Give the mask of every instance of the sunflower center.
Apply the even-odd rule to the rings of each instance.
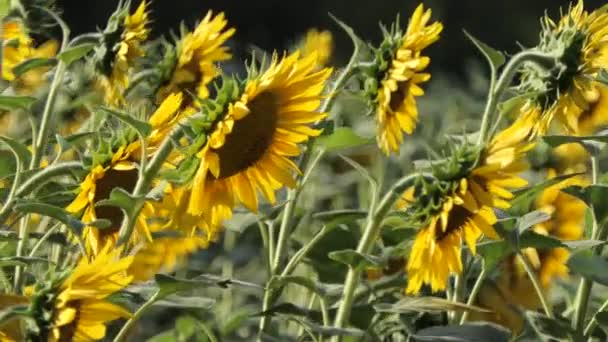
[[[109,199],[111,191],[115,188],[122,188],[128,192],[132,192],[138,179],[138,169],[126,170],[117,170],[110,168],[96,184],[95,199],[97,201]],[[106,219],[112,221],[112,226],[101,231],[101,234],[110,234],[118,230],[121,224],[123,218],[123,214],[120,208],[112,206],[99,206],[95,208],[95,212],[98,219]]]
[[[235,121],[232,131],[226,138],[224,145],[215,151],[219,155],[220,165],[220,179],[232,176],[250,167],[260,160],[261,158],[271,145],[278,120],[277,106],[277,96],[270,92],[262,92],[248,103],[250,113],[242,119]]]
[[[471,213],[462,206],[454,206],[449,214],[447,227],[444,231],[440,229],[436,229],[436,233],[435,240],[440,241],[454,232],[461,230],[463,226],[471,216]]]
[[[398,111],[403,102],[407,96],[409,92],[409,85],[407,81],[397,82],[397,90],[391,94],[391,97],[389,105],[390,109],[394,112]]]

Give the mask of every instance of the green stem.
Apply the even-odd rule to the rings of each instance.
[[[478,141],[479,145],[484,144],[488,138],[488,133],[491,120],[495,113],[499,102],[502,96],[507,90],[521,65],[525,62],[534,62],[542,66],[551,65],[555,64],[556,56],[535,50],[524,50],[513,56],[505,66],[498,81],[495,80],[496,75],[496,71],[493,65],[491,66],[492,70],[492,74],[490,82],[490,89],[483,116]],[[501,120],[500,117],[496,119]]]
[[[15,151],[13,150],[14,156],[15,154],[16,162],[15,175],[13,179],[13,183],[5,203],[0,211],[0,222],[4,223],[8,215],[9,214],[16,199],[16,195],[18,194],[18,188],[21,182],[22,170],[23,166],[23,162]]]
[[[596,321],[595,317],[597,313],[606,311],[608,308],[608,300],[606,300],[597,311],[593,318],[590,320],[586,327],[584,331],[584,336],[588,336],[590,335],[597,324],[597,319]]]
[[[119,237],[117,241],[117,245],[124,245],[128,243],[133,232],[137,218],[144,205],[144,198],[154,178],[160,170],[163,164],[173,149],[173,141],[177,140],[182,133],[181,125],[180,127],[179,124],[163,142],[158,149],[141,176],[138,180],[132,193],[132,195],[137,201],[131,216],[125,216],[119,233]]]
[[[16,257],[20,257],[25,255],[28,240],[27,238],[29,234],[29,223],[30,215],[26,215],[20,222],[20,226],[18,236],[19,240],[17,244],[16,253]],[[14,292],[17,294],[22,294],[23,274],[24,267],[19,265],[15,267],[14,284]]]
[[[17,197],[22,197],[26,196],[37,188],[43,185],[51,180],[52,178],[63,175],[69,172],[73,171],[84,170],[83,166],[81,162],[64,162],[51,165],[41,170],[35,174],[22,184],[19,188],[17,192]]]
[[[43,111],[41,123],[38,132],[38,136],[35,142],[32,159],[30,165],[30,169],[38,168],[43,155],[45,152],[47,146],[48,136],[48,132],[53,112],[53,109],[57,93],[64,76],[67,66],[63,61],[59,61],[54,75]]]
[[[482,266],[481,271],[472,289],[466,304],[470,306],[474,305],[478,294],[481,289],[487,274],[487,269],[484,261],[482,258]],[[465,311],[462,316],[460,322],[461,325],[467,321],[470,311]]]
[[[459,274],[454,277],[454,292],[453,296],[451,300],[456,303],[460,303],[464,301],[465,283],[466,283],[464,274],[465,270],[463,270],[463,274]],[[447,315],[451,317],[450,321],[455,325],[460,319],[459,312],[455,311],[451,311],[449,315]]]
[[[323,228],[305,245],[297,252],[294,255],[289,261],[281,274],[281,277],[287,276],[293,272],[297,266],[301,261],[312,249],[329,231],[324,225]]]
[[[160,291],[157,291],[154,295],[139,308],[128,321],[124,324],[119,332],[114,339],[113,342],[118,342],[125,341],[127,334],[131,328],[144,313],[147,309],[151,307],[160,297]]]
[[[46,231],[44,235],[40,238],[32,248],[29,254],[30,257],[33,257],[37,252],[46,240],[61,226],[61,223],[58,223]]]
[[[421,174],[413,174],[402,178],[390,188],[377,207],[373,202],[365,229],[357,248],[357,252],[363,254],[370,254],[380,230],[382,222],[404,190],[413,185],[414,182]],[[349,320],[355,294],[362,270],[350,267],[345,282],[344,289],[344,293],[336,315],[334,326],[337,328],[344,328]]]
[[[271,277],[277,273],[286,258],[288,239],[291,234],[292,223],[298,197],[303,183],[301,178],[295,188],[288,190],[286,204],[279,229],[279,234],[273,259],[271,266]],[[338,90],[343,88],[353,74],[355,66],[355,53],[334,84],[329,93],[329,98],[323,104],[318,112],[327,112],[331,110]],[[309,139],[306,150],[302,156],[298,165],[300,170],[304,170],[305,175],[310,174],[311,170],[308,166],[313,149],[314,139]],[[268,292],[281,292],[273,290],[265,293],[263,304],[263,311],[267,311],[281,293],[272,295]],[[258,339],[259,341],[261,337],[261,333],[267,330],[272,316],[262,316],[260,322],[260,333]],[[318,163],[320,157],[315,159],[314,166]]]
[[[575,299],[575,310],[572,323],[572,327],[577,332],[582,332],[583,330],[589,299],[593,285],[593,281],[586,277],[582,277],[579,283]],[[598,159],[594,156],[591,157],[592,179],[592,184],[598,184],[599,170]],[[600,234],[597,220],[593,206],[591,206],[593,218],[591,237],[592,240],[598,239]],[[601,253],[602,248],[597,248],[594,252],[597,254]]]
[[[527,274],[530,280],[531,281],[545,312],[545,315],[550,318],[554,318],[554,316],[551,308],[547,301],[541,286],[537,275],[526,255],[518,251],[517,253],[521,260]]]

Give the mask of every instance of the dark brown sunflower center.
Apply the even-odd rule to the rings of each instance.
[[[464,225],[471,216],[472,214],[462,206],[454,206],[450,212],[448,216],[448,223],[444,232],[440,227],[441,222],[440,220],[437,224],[435,240],[440,241],[447,236],[462,229]]]
[[[409,83],[406,81],[402,82],[398,82],[397,85],[397,89],[395,92],[391,93],[391,97],[389,105],[390,109],[394,112],[399,110],[399,108],[402,104],[407,96],[409,92]]]
[[[226,137],[224,145],[215,151],[219,155],[220,163],[220,173],[219,178],[226,178],[236,174],[250,167],[260,160],[272,143],[274,134],[278,120],[278,108],[277,97],[272,92],[263,92],[257,96],[248,103],[250,113],[242,119],[235,121],[232,132]]]
[[[102,178],[97,181],[95,195],[95,201],[98,201],[108,199],[112,190],[119,187],[129,192],[132,192],[138,179],[138,169],[126,170],[120,170],[108,169]],[[110,228],[104,229],[100,232],[100,235],[115,233],[120,227],[123,217],[123,213],[118,207],[110,206],[99,206],[94,209],[98,219],[106,219],[111,221],[112,225]]]

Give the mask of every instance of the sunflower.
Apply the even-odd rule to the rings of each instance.
[[[556,67],[554,71],[546,73],[539,72],[538,68],[530,67],[523,69],[521,89],[537,94],[527,103],[525,115],[536,115],[542,111],[538,122],[539,132],[544,134],[553,118],[557,119],[566,130],[572,133],[580,133],[583,128],[578,125],[580,117],[598,98],[598,92],[596,78],[600,70],[608,64],[608,6],[604,6],[590,13],[584,10],[582,0],[575,5],[571,7],[559,21],[555,22],[548,17],[544,17],[543,24],[544,28],[541,42],[537,49],[546,52],[563,51],[560,61],[565,70]]]
[[[327,65],[333,53],[333,38],[331,32],[326,30],[322,32],[314,28],[307,31],[300,45],[300,51],[303,57],[310,56],[308,55],[316,54],[318,67],[323,67]]]
[[[326,68],[316,71],[316,56],[301,58],[297,52],[280,59],[275,55],[269,68],[262,74],[246,82],[243,93],[237,101],[229,104],[225,115],[215,126],[206,143],[197,154],[200,164],[193,180],[188,212],[193,215],[201,215],[206,218],[212,226],[217,226],[225,219],[230,217],[234,206],[240,202],[255,213],[258,207],[258,190],[271,204],[276,202],[275,191],[285,186],[292,187],[296,185],[293,173],[301,172],[290,158],[298,156],[300,152],[298,144],[320,134],[320,130],[311,128],[310,125],[325,118],[326,114],[318,112],[325,83],[332,71]]]
[[[377,131],[377,143],[387,156],[391,152],[398,152],[400,144],[403,140],[403,132],[411,134],[415,128],[418,115],[418,111],[415,98],[424,94],[420,84],[430,80],[430,74],[423,72],[430,63],[430,58],[422,55],[422,50],[439,39],[439,35],[444,27],[438,21],[428,25],[431,15],[431,9],[424,10],[422,3],[416,9],[410,20],[406,33],[402,36],[398,32],[394,51],[390,51],[389,69],[384,71],[380,88],[377,93],[377,107],[376,111]]]
[[[133,257],[118,258],[122,250],[113,248],[109,245],[102,249],[98,255],[91,261],[84,257],[61,284],[58,289],[53,305],[53,312],[50,326],[49,341],[87,341],[100,340],[105,336],[106,330],[105,323],[120,318],[128,318],[132,315],[125,309],[106,300],[107,297],[125,288],[131,283],[132,279],[126,272],[133,261]]]
[[[123,218],[123,213],[118,207],[110,206],[95,206],[99,201],[109,199],[112,190],[119,187],[129,192],[133,191],[138,178],[137,164],[132,159],[129,153],[124,152],[127,148],[121,147],[113,156],[107,165],[97,165],[93,167],[80,185],[78,195],[66,209],[70,213],[82,213],[81,220],[85,223],[91,223],[99,219],[110,220],[111,226],[104,229],[99,229],[93,226],[88,226],[84,229],[83,238],[88,252],[96,256],[108,242],[115,244]],[[139,230],[145,236],[149,237],[149,231]]]
[[[509,208],[509,201],[513,196],[509,189],[518,188],[526,185],[526,181],[516,175],[528,167],[526,163],[521,160],[524,153],[532,148],[533,144],[525,142],[530,134],[528,125],[520,121],[498,134],[481,153],[477,164],[470,171],[464,170],[466,175],[454,178],[450,177],[436,187],[452,189],[446,193],[430,194],[406,191],[404,200],[411,207],[415,207],[432,198],[437,199],[432,202],[431,207],[438,208],[416,236],[406,268],[408,275],[407,293],[418,293],[423,284],[429,284],[434,292],[445,289],[449,274],[458,274],[462,272],[461,253],[461,246],[464,241],[474,255],[477,241],[483,235],[494,239],[499,238],[492,226],[497,220],[493,208]],[[442,172],[442,166],[437,166],[438,172]]]
[[[525,320],[521,308],[515,304],[523,299],[539,302],[531,282],[520,282],[510,285],[513,287],[504,286],[506,283],[498,283],[490,279],[486,279],[483,284],[477,296],[475,306],[487,309],[491,312],[480,312],[472,311],[469,316],[468,321],[489,321],[505,327],[512,331],[513,334],[518,335],[523,329]]]
[[[232,56],[227,47],[222,45],[236,32],[234,28],[226,29],[227,23],[223,13],[214,16],[210,10],[193,32],[188,33],[182,38],[177,47],[178,55],[169,80],[159,89],[156,100],[161,101],[169,94],[177,92],[190,92],[201,98],[207,98],[209,94],[207,84],[220,74],[215,64],[228,59]]]
[[[29,59],[38,58],[50,58],[54,57],[57,51],[58,45],[56,41],[51,40],[44,43],[38,47],[34,47],[34,42],[25,31],[22,23],[17,20],[9,20],[4,23],[2,27],[2,39],[4,43],[2,54],[2,78],[8,81],[16,81],[17,94],[32,94],[40,85],[44,83],[44,73],[50,68],[46,67],[40,67],[26,72],[18,77],[13,73],[13,68]]]
[[[551,236],[563,241],[577,240],[583,236],[586,208],[585,202],[562,191],[566,187],[575,185],[580,186],[584,186],[588,185],[588,181],[582,176],[573,176],[573,177],[545,189],[536,201],[536,208],[550,215],[551,219],[535,226],[534,231],[540,234]],[[568,273],[568,269],[566,263],[569,257],[569,251],[564,247],[545,250],[537,250],[537,257],[532,260],[536,265],[541,283],[545,288],[549,287],[554,277],[566,277]],[[548,176],[549,179],[556,177],[555,171],[549,169]]]
[[[121,28],[120,40],[116,46],[112,48],[113,55],[108,66],[104,66],[106,76],[99,78],[99,85],[105,93],[104,99],[107,104],[115,106],[124,103],[123,92],[129,85],[128,75],[128,71],[134,60],[144,54],[141,45],[148,37],[150,30],[148,24],[147,2],[143,0],[133,14],[125,16]]]

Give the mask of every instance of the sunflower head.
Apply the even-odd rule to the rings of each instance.
[[[303,57],[316,54],[317,58],[317,63],[319,67],[326,66],[332,57],[333,49],[333,38],[331,32],[326,30],[320,31],[314,28],[307,31],[299,45],[299,49]]]
[[[203,99],[209,96],[207,86],[219,73],[215,64],[230,58],[229,48],[223,45],[235,32],[235,28],[227,28],[228,23],[223,13],[214,15],[210,10],[205,17],[192,32],[183,32],[174,49],[166,49],[166,53],[159,70],[161,76],[160,85],[157,94],[157,101],[162,101],[167,95],[178,91],[190,94]]]
[[[55,0],[21,0],[18,2],[11,2],[12,7],[9,16],[12,17],[18,17],[22,19],[29,31],[46,37],[50,36],[49,32],[53,32],[57,25],[57,21],[48,14],[48,10],[60,16],[61,12],[57,5]]]
[[[439,35],[443,27],[439,22],[429,23],[431,15],[431,9],[425,10],[423,6],[419,5],[412,16],[405,32],[401,30],[398,20],[391,26],[390,30],[384,29],[384,39],[378,48],[372,47],[375,57],[373,66],[366,71],[363,80],[363,86],[370,108],[374,108],[377,124],[377,139],[379,147],[387,154],[391,152],[398,152],[399,146],[403,140],[403,133],[412,134],[417,122],[418,112],[415,98],[424,94],[420,84],[430,79],[430,74],[424,72],[430,62],[430,58],[422,55],[424,49],[439,39]]]
[[[127,1],[123,6],[118,8],[111,16],[105,29],[101,37],[99,45],[95,49],[94,63],[96,68],[104,77],[100,77],[99,86],[104,90],[106,103],[113,105],[119,104],[123,102],[122,93],[128,85],[128,72],[135,59],[143,55],[143,51],[141,45],[147,38],[149,34],[148,22],[147,3],[143,0],[133,14],[129,14],[130,1]]]
[[[556,62],[553,66],[542,67],[534,63],[525,64],[521,72],[521,82],[518,88],[521,93],[528,94],[530,98],[528,107],[542,113],[538,124],[543,127],[541,133],[546,130],[553,118],[557,119],[564,128],[571,132],[579,133],[580,129],[578,124],[579,118],[597,98],[598,91],[594,89],[598,83],[594,80],[608,61],[608,5],[590,13],[585,11],[582,0],[575,5],[571,7],[557,23],[548,17],[544,17],[541,22],[543,26],[538,50],[556,56]]]
[[[106,300],[106,298],[128,286],[133,279],[126,272],[133,261],[133,257],[119,257],[122,250],[111,248],[108,244],[93,261],[84,256],[75,267],[55,276],[47,282],[37,284],[33,289],[30,307],[35,323],[30,329],[30,335],[41,340],[58,341],[71,340],[84,341],[101,340],[105,335],[107,322],[120,318],[130,318],[130,313],[123,308]]]

